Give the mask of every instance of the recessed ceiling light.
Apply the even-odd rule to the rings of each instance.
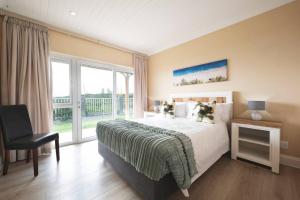
[[[76,12],[74,11],[69,11],[70,15],[72,16],[76,16]]]

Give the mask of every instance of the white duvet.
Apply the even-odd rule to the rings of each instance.
[[[159,127],[180,132],[188,136],[191,140],[194,152],[195,160],[198,172],[192,179],[192,183],[199,177],[213,164],[225,153],[229,150],[229,139],[227,129],[225,122],[218,122],[214,124],[202,123],[194,121],[184,118],[175,118],[175,119],[160,117],[151,117],[153,118],[136,119],[134,121],[148,125]],[[188,190],[181,190],[185,196],[188,196]]]

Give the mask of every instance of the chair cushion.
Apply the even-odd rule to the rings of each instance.
[[[22,149],[33,149],[50,142],[60,137],[58,133],[44,133],[42,134],[36,134],[29,136],[22,137],[10,142],[7,146],[7,148],[11,150]]]

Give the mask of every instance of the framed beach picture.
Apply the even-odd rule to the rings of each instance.
[[[228,80],[227,73],[227,59],[223,59],[225,60],[221,60],[204,64],[194,66],[181,69],[174,70],[173,73],[173,85],[176,86],[182,86],[186,85],[199,84],[217,82],[226,81]]]

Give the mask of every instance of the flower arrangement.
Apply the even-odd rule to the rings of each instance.
[[[165,101],[163,105],[163,111],[166,116],[168,114],[172,116],[174,115],[174,106],[172,102],[171,104],[166,101]]]
[[[211,105],[209,104],[203,104],[202,102],[198,102],[195,106],[194,110],[198,110],[197,115],[198,115],[197,118],[198,121],[203,122],[206,120],[207,122],[214,123],[214,114],[213,116],[214,111],[214,107],[213,107],[216,103],[216,101],[212,102]]]

